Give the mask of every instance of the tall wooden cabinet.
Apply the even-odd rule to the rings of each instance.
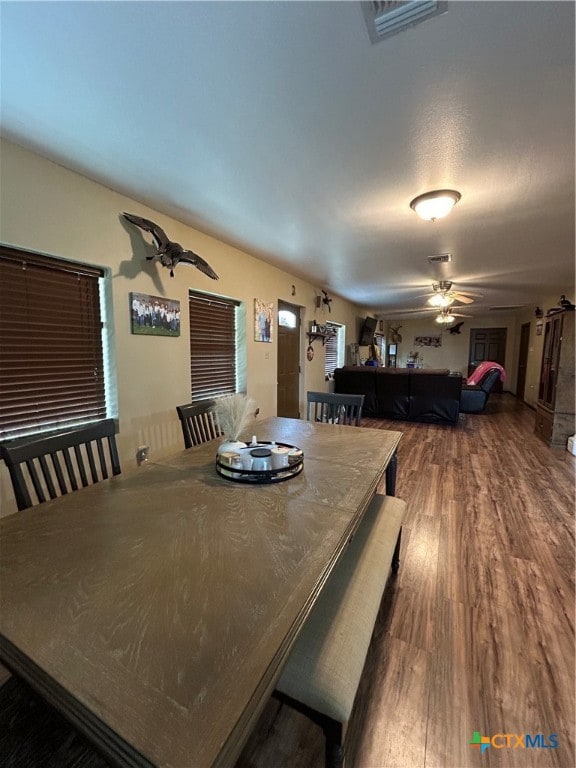
[[[544,330],[544,342],[539,387],[535,432],[539,436],[552,447],[566,447],[568,437],[574,434],[576,421],[575,412],[575,311],[558,313],[546,319]]]

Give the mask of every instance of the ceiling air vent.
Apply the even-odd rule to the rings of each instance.
[[[362,2],[361,4],[368,28],[370,39],[374,43],[442,13],[446,12],[448,2],[439,0],[374,0],[370,2]]]
[[[517,304],[513,305],[500,305],[490,306],[489,309],[491,311],[502,311],[515,310],[520,308],[524,306],[523,304]]]
[[[427,257],[430,263],[447,263],[452,261],[452,254],[448,253],[440,254]]]

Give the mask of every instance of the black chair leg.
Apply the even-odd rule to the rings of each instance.
[[[343,734],[342,724],[333,720],[329,720],[323,727],[325,739],[325,768],[342,768],[344,761]]]
[[[392,559],[391,565],[391,569],[393,574],[397,574],[399,569],[400,563],[400,558],[401,538],[402,528],[400,528],[398,535],[396,544]]]
[[[398,459],[396,450],[389,462],[385,472],[386,484],[386,495],[391,496],[395,496],[396,488],[397,465]]]
[[[344,751],[342,746],[333,744],[326,742],[325,761],[325,768],[342,768],[344,763]]]

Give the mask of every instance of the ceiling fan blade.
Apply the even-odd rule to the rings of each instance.
[[[453,293],[471,297],[481,298],[485,295],[484,294],[479,292],[469,291],[466,290],[464,291],[455,290],[451,292]]]
[[[393,317],[397,315],[402,315],[413,314],[425,312],[431,312],[438,311],[431,307],[423,307],[421,308],[399,309],[387,311],[389,312],[380,313],[382,318],[385,319]]]
[[[463,304],[469,304],[474,303],[474,299],[470,297],[463,294],[458,293],[454,293],[453,296],[454,300]]]

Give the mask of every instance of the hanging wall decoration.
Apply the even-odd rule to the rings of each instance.
[[[169,336],[176,337],[180,336],[180,301],[172,300],[140,293],[130,293],[131,327],[132,334],[156,336]]]
[[[258,299],[254,299],[254,340],[261,342],[272,342],[273,328],[273,303],[267,303]]]
[[[329,312],[331,312],[331,303],[333,300],[328,294],[323,288],[321,292],[323,293],[322,302],[323,305],[327,306]]]
[[[442,344],[442,339],[441,335],[434,335],[430,336],[416,336],[414,339],[414,346],[431,347],[440,347]]]
[[[210,278],[215,280],[219,279],[218,275],[204,259],[193,251],[185,249],[178,243],[170,240],[162,228],[150,220],[125,212],[121,215],[128,221],[151,235],[157,250],[155,255],[146,257],[147,261],[157,257],[162,265],[170,269],[170,277],[174,277],[174,268],[181,262],[194,266]]]

